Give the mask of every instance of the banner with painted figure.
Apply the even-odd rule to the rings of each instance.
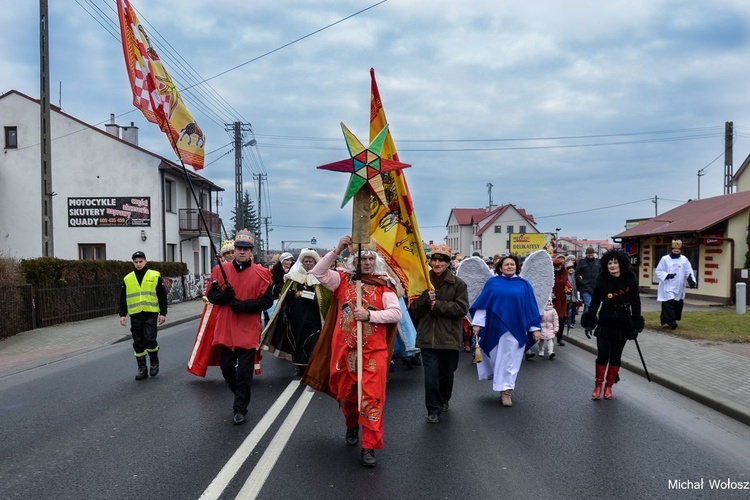
[[[118,14],[125,62],[133,94],[133,104],[141,110],[147,120],[158,125],[163,132],[170,138],[170,143],[178,156],[184,164],[192,166],[196,171],[204,167],[204,152],[205,138],[202,131],[189,112],[174,82],[161,61],[135,11],[128,0],[118,0]]]
[[[426,289],[432,289],[427,263],[427,259],[422,242],[411,196],[403,170],[396,170],[382,174],[382,178],[387,204],[383,205],[376,196],[371,196],[370,219],[370,234],[377,243],[378,249],[388,265],[398,277],[406,293],[407,301],[417,297]],[[370,141],[373,141],[388,123],[375,79],[374,69],[371,69]],[[400,161],[389,129],[380,157]]]

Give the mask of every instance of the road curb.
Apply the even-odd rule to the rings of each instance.
[[[656,383],[706,406],[747,425],[750,425],[750,414],[731,401],[725,399],[720,400],[698,392],[686,386],[681,382],[671,377],[663,375],[650,369],[649,374],[652,382]],[[569,343],[594,354],[598,353],[595,346],[581,341],[575,338],[564,334],[563,337]],[[622,367],[645,378],[646,374],[641,364],[638,364],[622,359]]]

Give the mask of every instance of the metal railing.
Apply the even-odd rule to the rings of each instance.
[[[205,229],[200,218],[201,211],[208,226],[210,235],[219,235],[221,230],[221,220],[218,214],[206,210],[194,209],[179,209],[179,231],[182,233],[194,233],[205,234]]]
[[[9,285],[0,287],[0,338],[14,335],[21,332],[48,326],[117,314],[122,282],[90,285],[58,285],[35,288],[31,284]],[[169,304],[200,298],[204,294],[209,275],[186,275],[173,278],[169,277],[163,278]]]

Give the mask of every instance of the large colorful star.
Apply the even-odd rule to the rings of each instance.
[[[322,169],[343,172],[351,172],[351,177],[341,207],[343,208],[346,204],[365,184],[369,186],[371,193],[378,198],[383,205],[387,205],[381,174],[387,172],[410,167],[411,165],[380,157],[388,131],[388,125],[386,125],[366,149],[356,136],[341,122],[342,129],[351,158],[316,167]]]

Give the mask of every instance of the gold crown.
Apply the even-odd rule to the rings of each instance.
[[[220,254],[223,254],[222,255],[227,252],[230,251],[234,250],[234,241],[233,239],[229,239],[222,242],[220,248]]]
[[[250,231],[246,229],[241,229],[236,235],[234,240],[234,244],[235,248],[240,247],[247,247],[254,248],[254,236]]]

